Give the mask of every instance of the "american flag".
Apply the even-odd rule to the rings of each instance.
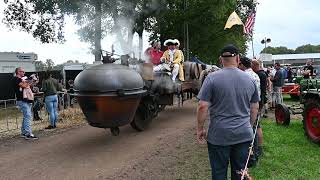
[[[255,14],[254,10],[249,16],[246,21],[245,25],[244,26],[244,31],[246,34],[250,34],[252,33],[255,21],[256,12]]]

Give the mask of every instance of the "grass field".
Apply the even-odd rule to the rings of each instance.
[[[250,175],[255,179],[295,180],[315,180],[320,179],[320,146],[309,141],[304,134],[302,122],[297,120],[292,122],[288,128],[276,125],[275,122],[269,119],[262,120],[262,125],[264,132],[264,154],[257,166],[249,170]],[[177,166],[176,169],[175,179],[189,179],[204,180],[210,179],[211,173],[208,160],[207,149],[205,146],[200,146],[193,142],[193,144],[185,147],[186,149],[182,152],[183,156]]]
[[[274,118],[270,116],[270,119],[262,119],[261,123],[264,134],[264,155],[260,158],[256,167],[249,169],[249,172],[253,179],[262,180],[320,180],[320,146],[309,141],[304,134],[303,126],[300,115],[296,115],[288,127],[276,125]],[[181,158],[175,170],[175,175],[174,179],[185,180],[193,179],[196,180],[206,180],[211,179],[211,171],[208,158],[207,146],[200,146],[196,144],[194,135],[186,140],[193,143],[191,144],[185,145],[184,149],[181,153]],[[300,101],[293,101],[287,94],[284,98],[285,104],[290,105],[298,105]],[[229,176],[230,174],[230,168],[229,170]]]
[[[320,179],[320,146],[309,141],[304,134],[303,125],[301,120],[302,116],[293,116],[293,118],[298,118],[291,121],[289,127],[277,126],[273,118],[267,119],[263,119],[261,122],[264,134],[264,154],[260,159],[256,167],[248,169],[250,174],[254,179],[262,179],[270,180],[268,179],[281,180],[316,180]],[[206,146],[200,146],[195,143],[193,138],[193,144],[184,147],[187,149],[182,152],[183,156],[178,163],[176,170],[175,179],[186,179],[206,180],[211,178],[211,171],[208,159],[208,154]],[[297,105],[300,103],[289,98],[291,96],[284,96],[284,100],[287,105]]]
[[[281,126],[277,126],[273,121],[268,121],[262,122],[264,133],[264,156],[260,159],[259,163],[256,167],[251,170],[251,175],[256,179],[320,179],[320,170],[319,166],[320,158],[320,146],[310,142],[304,134],[302,122],[300,121],[292,121],[289,127],[286,128]]]

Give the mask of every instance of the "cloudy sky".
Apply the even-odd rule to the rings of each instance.
[[[254,35],[254,47],[255,53],[259,53],[265,46],[261,44],[261,40],[265,38],[270,38],[271,40],[270,46],[285,46],[294,49],[301,45],[307,44],[311,44],[320,45],[320,21],[319,17],[320,1],[318,0],[260,0],[259,3],[260,3],[257,9],[256,21]],[[252,48],[248,51],[248,56],[252,56]]]
[[[266,37],[272,40],[269,46],[286,46],[293,49],[304,44],[320,44],[320,20],[318,16],[320,5],[320,0],[259,0],[259,5],[257,10],[254,39],[254,46],[255,54],[259,53],[264,47],[260,42]],[[42,44],[39,42],[34,40],[31,35],[16,30],[14,31],[9,31],[0,21],[0,52],[6,51],[25,52],[34,52],[38,54],[39,60],[53,59],[56,65],[57,64],[70,60],[77,60],[90,63],[93,62],[94,58],[89,52],[89,45],[79,41],[76,31],[77,27],[73,24],[71,19],[67,19],[66,30],[66,44]],[[103,49],[110,49],[111,44],[115,42],[114,38],[110,37],[102,41],[102,45]],[[0,19],[4,18],[2,12],[4,6],[3,1],[0,1]],[[248,56],[252,56],[252,47],[248,52]],[[147,37],[144,40],[144,47],[147,47]],[[134,43],[137,44],[137,38],[135,38]]]

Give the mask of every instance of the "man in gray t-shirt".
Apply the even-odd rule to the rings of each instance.
[[[231,173],[232,179],[240,179],[241,175],[238,172],[245,167],[246,160],[248,156],[248,149],[253,138],[253,133],[252,126],[257,116],[259,99],[258,90],[253,80],[244,72],[238,69],[239,59],[238,51],[236,47],[229,45],[222,49],[220,60],[224,67],[224,68],[207,76],[202,86],[198,96],[199,101],[197,119],[198,123],[197,132],[197,139],[199,143],[205,143],[206,137],[207,139],[210,163],[212,170],[212,179],[227,179],[228,162],[231,161]],[[209,126],[207,138],[204,128],[204,123],[208,113],[209,111]]]

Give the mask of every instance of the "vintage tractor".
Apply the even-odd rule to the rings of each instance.
[[[306,136],[314,143],[320,144],[320,79],[310,79],[306,80],[302,80],[300,84],[301,84],[300,92],[301,92],[300,102],[300,106],[292,106],[288,107],[283,104],[277,104],[275,112],[276,123],[281,125],[288,126],[290,123],[290,114],[302,114],[303,118],[303,125]]]
[[[300,88],[301,85],[300,84],[303,77],[299,76],[293,79],[293,82],[289,83],[285,83],[283,87],[282,88],[282,94],[286,94],[290,95],[291,98],[295,100],[299,100],[300,94],[301,93]]]

